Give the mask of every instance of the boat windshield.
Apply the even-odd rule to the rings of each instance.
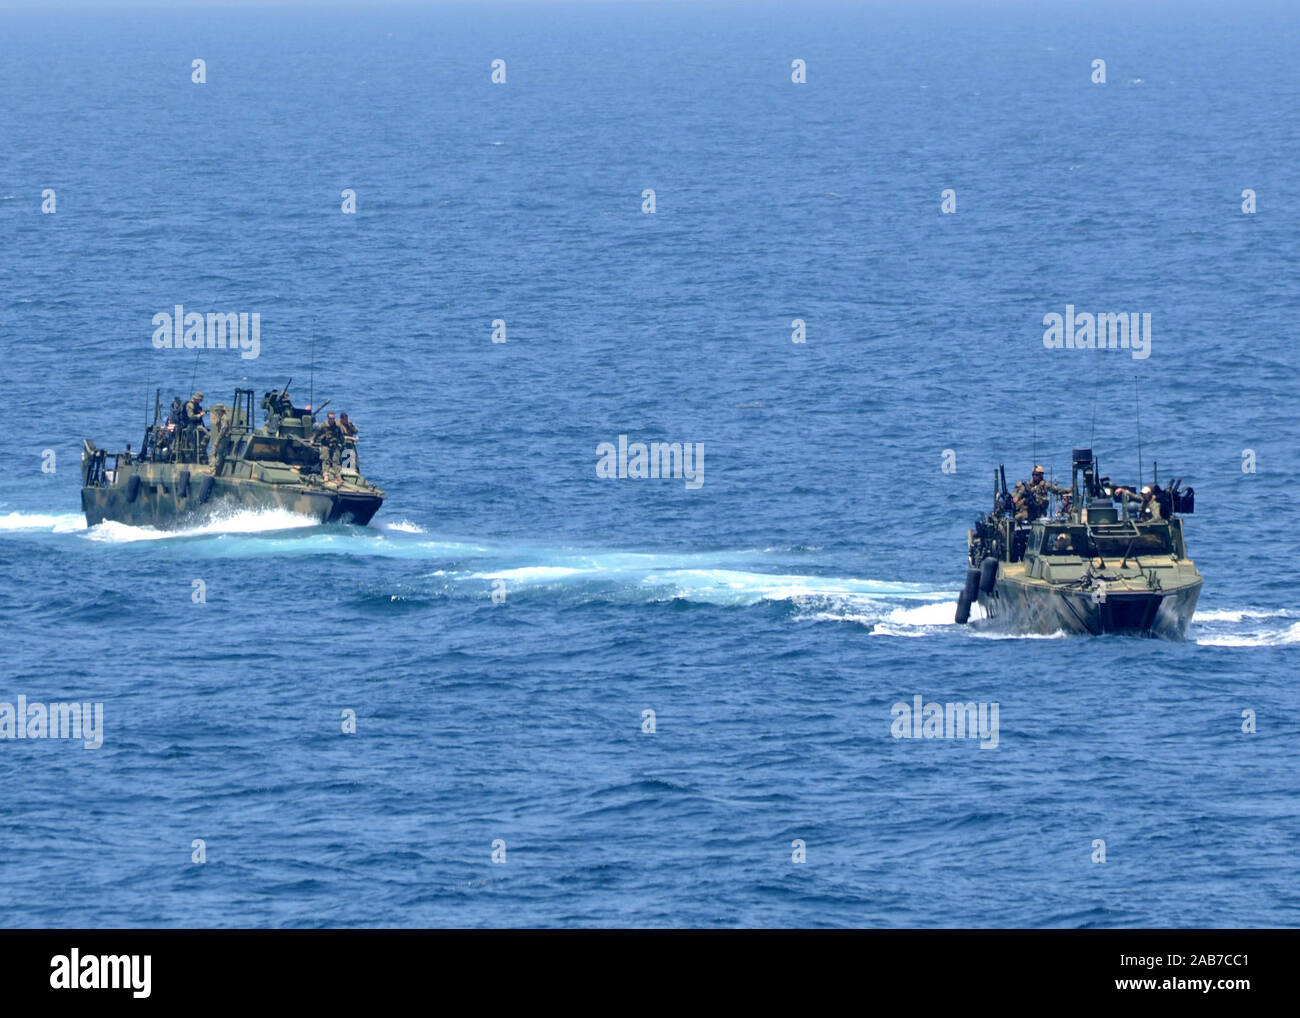
[[[1095,554],[1105,557],[1156,555],[1167,555],[1173,551],[1168,528],[1162,527],[1158,529],[1144,529],[1135,535],[1131,533],[1103,536],[1094,534]]]
[[[1161,526],[1142,529],[1135,535],[1131,529],[1110,533],[1099,533],[1094,529],[1091,543],[1085,528],[1046,528],[1040,553],[1046,555],[1066,555],[1086,558],[1100,556],[1104,558],[1149,555],[1166,555],[1174,552],[1169,527]]]

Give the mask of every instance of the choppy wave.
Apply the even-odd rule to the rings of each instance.
[[[1257,608],[1198,611],[1194,616],[1192,634],[1197,644],[1204,646],[1239,647],[1286,646],[1300,643],[1300,621],[1295,620],[1295,614],[1285,609],[1273,611]]]
[[[1195,612],[1193,622],[1205,624],[1220,622],[1240,623],[1246,620],[1263,620],[1289,617],[1287,610],[1271,611],[1264,609],[1217,609]]]

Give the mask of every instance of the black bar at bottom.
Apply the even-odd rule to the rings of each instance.
[[[840,989],[863,1001],[898,992],[918,1003],[960,1000],[970,1003],[1101,1002],[1204,999],[1219,1007],[1277,999],[1290,988],[1297,933],[1291,930],[885,931],[719,931],[129,930],[118,931],[0,930],[0,988],[7,1006],[19,1003],[93,1005],[111,998],[131,1006],[285,1002],[300,1006],[399,1003],[414,993],[472,991],[486,1008],[516,993],[528,998],[615,1005],[619,999],[678,1000],[688,984],[707,997],[765,997],[773,993],[806,995],[809,1005]]]

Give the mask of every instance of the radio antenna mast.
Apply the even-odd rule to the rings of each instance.
[[[309,402],[308,406],[314,408],[314,351],[316,328],[316,317],[313,315],[313,325],[311,341],[311,355],[309,381]]]
[[[1138,376],[1135,372],[1135,396],[1137,404],[1136,420],[1137,432],[1137,446],[1139,461],[1138,485],[1142,486],[1143,468],[1143,463],[1141,447],[1140,401],[1140,389]]]

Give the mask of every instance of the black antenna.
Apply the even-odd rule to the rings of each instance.
[[[199,354],[202,349],[201,343],[196,349],[196,355],[191,385],[191,394],[195,391],[195,387],[197,379],[197,371],[199,359]]]
[[[1142,465],[1141,438],[1140,409],[1141,405],[1139,379],[1135,372],[1135,396],[1137,403],[1136,421],[1137,429],[1137,445],[1139,462],[1138,485],[1142,486],[1143,469]]]
[[[1032,463],[1036,465],[1038,461],[1036,451],[1036,415],[1033,419],[1033,430]]]
[[[314,350],[316,327],[316,318],[314,315],[311,342],[311,362],[309,380],[309,401],[308,406],[314,408]]]

